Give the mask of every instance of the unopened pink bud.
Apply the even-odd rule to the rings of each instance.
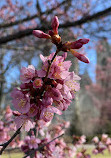
[[[47,34],[42,31],[38,30],[33,30],[33,35],[39,38],[45,38],[49,39],[50,37],[51,36]]]
[[[52,27],[55,34],[58,34],[58,31],[59,21],[57,16],[55,16],[52,20]]]
[[[81,39],[80,39],[77,41],[83,44],[87,44],[89,41],[89,39],[85,38]]]
[[[71,51],[70,49],[71,53],[81,61],[85,63],[89,63],[89,59],[84,55],[77,52],[71,49]]]
[[[70,48],[73,49],[78,49],[82,47],[83,45],[83,44],[77,41],[73,42],[71,42]]]
[[[87,44],[89,41],[89,39],[83,38],[85,39],[80,39],[74,42],[70,42],[70,48],[73,49],[78,49],[82,47],[84,45],[82,44]]]
[[[52,36],[54,35],[54,32],[51,30],[49,30],[49,35]]]

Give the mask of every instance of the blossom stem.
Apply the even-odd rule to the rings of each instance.
[[[2,154],[5,149],[12,141],[15,137],[19,134],[22,127],[21,125],[21,127],[17,129],[17,130],[10,139],[6,142],[2,144],[0,144],[0,146],[2,146],[1,150],[0,151],[0,155],[2,155]]]
[[[31,149],[33,150],[28,151],[28,153],[26,153],[26,155],[22,158],[27,158],[25,157],[32,155],[37,151],[41,151],[44,147],[45,146],[49,144],[55,140],[63,136],[65,134],[62,134],[58,136],[53,139],[47,143],[44,144],[36,149]]]
[[[50,68],[52,63],[59,51],[58,49],[57,49],[51,61],[50,60],[48,61],[49,65],[47,71],[45,78],[45,80],[48,76]]]
[[[44,81],[43,85],[41,89],[40,97],[42,97],[42,95],[45,89],[45,83],[49,73],[51,65],[57,55],[60,50],[58,49],[57,49],[52,59],[50,60],[48,60],[48,65],[49,63],[48,67]]]

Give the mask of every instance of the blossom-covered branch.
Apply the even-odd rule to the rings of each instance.
[[[6,148],[13,140],[19,133],[20,135],[20,131],[22,127],[21,125],[21,127],[17,129],[17,130],[14,134],[6,143],[0,144],[1,147],[2,145],[1,151],[0,149],[0,154],[1,156],[3,152]]]
[[[55,113],[59,115],[62,115],[62,111],[68,110],[67,109],[71,102],[75,97],[75,92],[79,91],[80,87],[78,80],[80,80],[80,77],[73,72],[70,72],[69,69],[71,65],[71,61],[64,61],[67,57],[67,52],[71,52],[73,56],[77,58],[81,61],[86,63],[90,63],[89,62],[88,58],[84,55],[80,53],[77,52],[76,49],[80,49],[81,47],[89,42],[89,39],[84,38],[79,40],[70,42],[70,41],[63,43],[61,38],[58,33],[59,21],[57,16],[55,16],[52,20],[52,30],[49,30],[49,33],[47,34],[40,30],[33,30],[33,33],[36,37],[41,38],[45,38],[53,43],[56,47],[56,51],[55,53],[51,53],[48,57],[44,57],[41,53],[40,57],[43,63],[42,69],[38,70],[37,71],[33,65],[29,65],[27,68],[25,67],[22,68],[21,71],[20,79],[22,83],[19,88],[14,88],[14,89],[11,94],[12,99],[13,98],[12,102],[14,106],[14,108],[18,111],[13,111],[13,115],[15,116],[15,121],[17,129],[16,133],[12,136],[10,140],[4,144],[2,149],[1,150],[1,155],[3,151],[13,139],[17,136],[21,129],[21,128],[26,130],[24,131],[30,131],[30,129],[36,129],[36,126],[40,124],[44,124],[44,125],[51,121]],[[34,147],[35,150],[37,148],[37,144],[38,142],[40,147],[40,140],[35,138],[35,134],[34,136],[33,134],[31,138],[28,137],[28,140],[32,139],[30,140],[35,143],[35,139],[36,141],[36,148]],[[55,139],[42,144],[43,146],[48,144],[55,140]],[[59,51],[63,51],[63,52],[62,56],[58,56]]]
[[[34,154],[35,153],[37,152],[35,151],[39,151],[43,150],[43,148],[52,142],[59,138],[63,136],[65,134],[62,134],[54,138],[50,141],[46,143],[41,146],[40,146],[36,149],[30,150],[29,149],[27,154],[26,152],[26,155],[22,158],[26,158],[26,157]],[[40,143],[40,142],[39,141],[39,143]]]

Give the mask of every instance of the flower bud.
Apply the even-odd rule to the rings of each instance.
[[[77,41],[73,42],[71,42],[70,47],[72,49],[80,49],[83,45],[83,44]]]
[[[85,63],[89,63],[89,59],[84,55],[77,52],[71,49],[71,51],[70,49],[71,53],[81,61]]]
[[[50,31],[48,32],[50,36],[54,36],[54,32],[52,30],[48,30]]]
[[[58,31],[59,21],[57,16],[55,16],[52,20],[52,27],[55,34],[58,34]]]
[[[33,35],[39,38],[43,38],[50,39],[50,35],[47,34],[42,31],[38,30],[33,30]]]
[[[77,41],[83,44],[87,44],[89,41],[89,39],[85,38],[81,39],[80,39]]]

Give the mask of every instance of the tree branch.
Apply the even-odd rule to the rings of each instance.
[[[65,134],[63,134],[59,135],[58,137],[56,137],[47,143],[44,144],[36,149],[35,149],[28,151],[28,153],[22,158],[27,158],[25,157],[29,156],[37,151],[39,151],[44,148],[44,147],[52,142],[57,139],[63,136]]]
[[[91,21],[96,20],[104,16],[108,15],[111,11],[111,7],[108,8],[104,10],[99,12],[92,15],[89,15],[85,17],[81,18],[81,19],[74,22],[67,22],[64,24],[62,24],[58,27],[61,28],[66,28],[74,26],[78,26],[88,22]],[[7,42],[22,38],[26,36],[28,36],[32,34],[32,31],[37,29],[40,30],[45,31],[48,29],[45,27],[35,27],[35,28],[23,30],[24,31],[20,31],[16,33],[11,34],[13,35],[8,35],[4,37],[1,37],[0,40],[0,44],[7,43]],[[47,27],[50,29],[51,29],[51,27]]]
[[[2,155],[2,154],[5,149],[12,141],[15,137],[19,134],[22,127],[22,125],[14,134],[9,140],[10,141],[5,142],[7,143],[1,144],[0,143],[0,147],[1,145],[2,147],[0,151],[0,155]]]
[[[12,22],[4,24],[0,24],[0,29],[3,28],[8,28],[12,26],[20,24],[28,21],[29,23],[29,21],[34,19],[40,16],[39,14],[35,14],[31,16],[27,16],[27,17],[23,19],[17,20],[14,22]],[[54,7],[49,10],[43,11],[45,12],[41,12],[41,15],[53,13],[51,12],[53,11],[68,1],[66,0],[64,0],[64,1],[60,3],[55,7]]]

